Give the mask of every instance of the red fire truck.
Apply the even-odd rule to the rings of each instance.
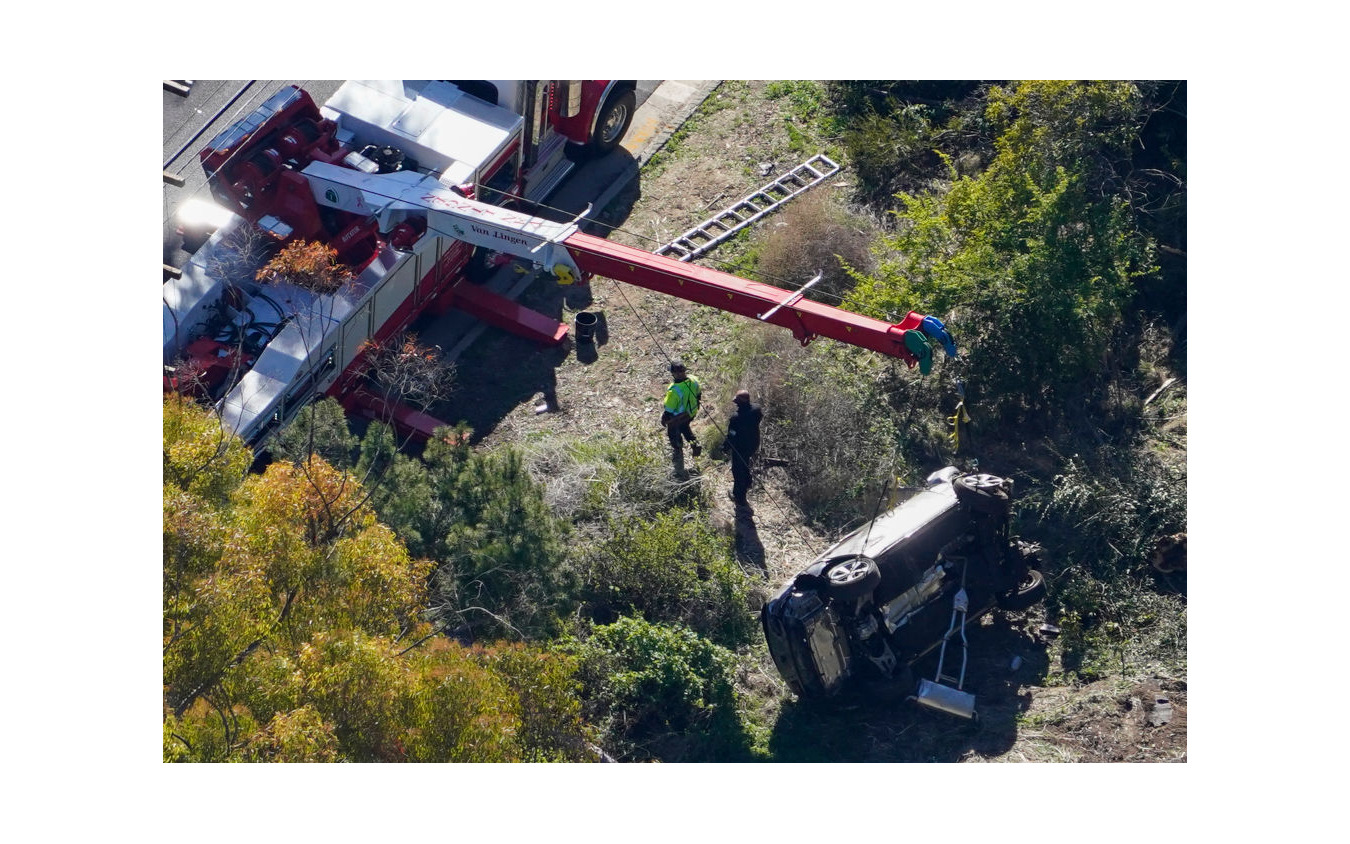
[[[804,343],[823,335],[917,363],[915,335],[931,336],[952,348],[938,321],[913,312],[894,325],[820,304],[781,289],[582,234],[575,221],[561,223],[528,215],[527,206],[555,189],[573,162],[617,147],[633,116],[635,84],[629,81],[469,82],[348,82],[320,108],[301,88],[287,87],[216,137],[200,154],[213,196],[232,214],[164,288],[165,389],[179,389],[188,371],[227,426],[256,448],[318,394],[337,396],[348,410],[371,410],[375,400],[362,387],[367,349],[402,333],[419,315],[457,308],[496,325],[549,344],[563,341],[568,326],[472,284],[473,269],[495,253],[522,258],[566,284],[605,276],[787,327]],[[254,278],[262,260],[281,243],[315,240],[332,248],[353,277],[338,290],[325,294],[282,281],[263,285]],[[405,408],[380,408],[409,430],[428,435],[438,421]]]

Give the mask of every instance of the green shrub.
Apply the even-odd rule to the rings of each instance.
[[[568,597],[561,579],[567,552],[568,525],[550,511],[541,488],[526,471],[522,452],[510,448],[482,453],[469,448],[462,429],[446,430],[428,443],[420,460],[386,450],[388,430],[373,423],[363,443],[362,469],[382,478],[372,502],[378,514],[407,544],[411,555],[434,560],[439,564],[433,580],[432,610],[446,626],[477,636],[527,636],[552,634],[557,606]]]
[[[849,154],[849,164],[857,175],[855,193],[864,203],[881,207],[889,206],[894,195],[903,188],[915,186],[924,174],[932,171],[940,163],[934,149],[933,131],[928,118],[928,109],[922,105],[902,106],[887,114],[872,113],[852,120],[844,134],[844,142]]]
[[[582,554],[580,565],[586,611],[602,624],[623,615],[641,615],[654,622],[682,624],[718,643],[733,647],[749,642],[758,629],[749,607],[749,580],[735,561],[727,539],[716,534],[699,511],[676,510],[665,511],[649,521],[635,516],[611,521],[607,539]]]
[[[1092,465],[1079,455],[1070,458],[1045,492],[1029,494],[1026,502],[1040,520],[1033,530],[1046,547],[1056,550],[1046,559],[1052,582],[1046,612],[1058,619],[1062,630],[1060,645],[1064,669],[1088,681],[1137,667],[1184,662],[1186,631],[1185,573],[1156,575],[1148,561],[1160,538],[1186,530],[1186,464],[1166,461],[1143,449],[1122,458],[1106,450]]]
[[[561,648],[577,657],[589,721],[601,725],[603,747],[623,759],[661,759],[665,761],[726,761],[745,757],[749,741],[738,716],[734,682],[736,655],[681,626],[666,626],[631,617],[622,617],[613,624],[597,627],[588,637],[568,639]]]
[[[1144,450],[1123,459],[1109,455],[1092,466],[1080,456],[1072,456],[1054,479],[1048,499],[1044,501],[1040,515],[1047,527],[1063,533],[1071,550],[1066,563],[1079,565],[1095,577],[1106,580],[1143,576],[1149,569],[1148,559],[1160,538],[1186,530],[1187,472],[1185,462],[1167,462]]]
[[[283,459],[298,463],[306,461],[311,455],[318,455],[337,468],[350,470],[359,440],[350,432],[343,409],[336,399],[326,397],[305,407],[278,434],[268,447],[275,459]]]
[[[943,317],[963,346],[960,371],[974,388],[976,398],[1007,422],[1054,408],[1080,380],[1096,373],[1138,276],[1152,271],[1152,244],[1138,233],[1126,198],[1112,192],[1111,165],[1129,156],[1126,140],[1139,129],[1139,91],[1129,83],[1023,83],[991,92],[986,115],[998,134],[995,159],[981,175],[957,179],[944,195],[903,195],[895,233],[882,239],[888,254],[873,275],[860,278],[849,305],[880,317],[915,310]]]

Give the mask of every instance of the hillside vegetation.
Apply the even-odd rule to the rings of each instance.
[[[401,451],[386,426],[349,427],[331,400],[309,407],[279,440],[264,471],[198,407],[167,399],[164,411],[164,759],[187,761],[586,761],[1149,761],[1185,759],[1186,597],[1185,83],[725,82],[643,171],[641,180],[601,215],[615,240],[654,249],[783,170],[823,150],[846,169],[703,262],[789,288],[821,269],[825,278],[808,296],[887,320],[913,309],[943,318],[961,348],[925,378],[897,361],[827,340],[800,347],[788,332],[599,278],[585,291],[531,290],[527,304],[566,319],[581,307],[604,315],[605,337],[590,357],[555,355],[493,331],[457,363],[454,391],[433,403],[437,416],[466,422],[417,452]],[[757,623],[761,603],[833,539],[869,518],[883,498],[950,463],[1015,478],[1017,531],[1045,545],[1050,596],[1043,607],[989,619],[972,633],[970,675],[985,715],[976,727],[859,691],[818,706],[797,701],[777,676]],[[713,459],[735,389],[748,388],[765,411],[762,467],[749,521],[731,513],[727,463]],[[674,477],[657,419],[668,358],[680,356],[704,384],[706,413],[695,425],[707,451],[686,480]],[[556,380],[563,412],[535,414],[541,372]],[[1145,722],[1155,699],[1171,699],[1171,721]],[[969,421],[952,433],[961,388]]]

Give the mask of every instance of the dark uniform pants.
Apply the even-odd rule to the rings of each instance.
[[[690,423],[687,421],[678,425],[673,423],[667,426],[667,434],[672,447],[677,450],[682,449],[683,444],[681,438],[690,442],[695,442],[695,438],[690,427]]]
[[[733,456],[731,467],[733,479],[732,496],[735,501],[742,504],[747,503],[747,494],[753,483],[749,460],[742,459],[738,456]]]

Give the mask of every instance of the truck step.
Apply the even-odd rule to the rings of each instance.
[[[818,154],[740,200],[656,250],[656,254],[672,257],[684,263],[698,258],[792,199],[839,172],[841,166],[822,154]]]

